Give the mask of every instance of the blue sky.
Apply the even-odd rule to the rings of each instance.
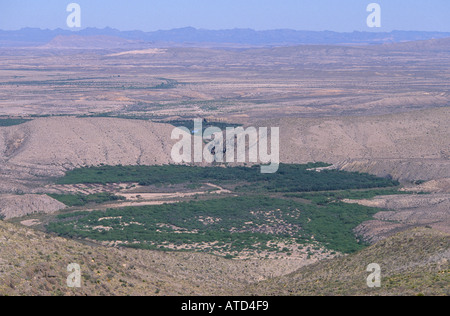
[[[0,29],[13,30],[25,27],[56,28],[67,28],[66,19],[68,15],[66,8],[69,3],[75,2],[81,5],[82,28],[91,27],[110,27],[122,30],[137,30],[150,31],[190,26],[205,29],[215,29],[250,28],[258,30],[278,29],[285,28],[300,30],[326,30],[342,32],[361,31],[380,31],[403,30],[434,31],[450,32],[450,0],[293,0],[0,0]],[[380,3],[382,10],[382,27],[374,29],[367,26],[366,19],[369,14],[366,10],[367,5],[373,2]]]

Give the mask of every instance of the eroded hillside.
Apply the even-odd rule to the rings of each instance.
[[[82,244],[75,241],[56,237],[16,225],[0,221],[0,295],[168,295],[234,295],[238,293],[245,294],[243,290],[245,286],[272,276],[282,275],[294,271],[306,263],[288,259],[272,260],[227,260],[219,257],[197,253],[172,253],[124,248],[113,248]],[[66,282],[68,277],[67,266],[73,263],[80,265],[82,277],[82,288],[69,289]]]
[[[448,289],[450,266],[449,235],[428,229],[415,229],[384,240],[356,254],[324,261],[299,269],[290,259],[268,260],[229,260],[209,255],[194,253],[167,253],[143,250],[107,248],[101,246],[85,245],[0,221],[0,295],[299,295],[419,295],[449,295]],[[382,269],[382,287],[373,289],[367,288],[366,281],[369,274],[365,269],[369,263],[378,263]],[[68,288],[66,282],[68,277],[67,266],[73,262],[81,266],[82,288]]]
[[[263,295],[409,295],[450,295],[448,284],[450,280],[450,235],[442,233],[429,229],[414,229],[384,240],[358,253],[344,257],[322,262],[302,268],[292,274],[259,283],[250,287],[248,293]],[[370,273],[365,270],[372,263],[377,263],[381,269],[381,288],[369,288],[366,282]]]
[[[0,169],[2,176],[0,183],[0,192],[33,192],[49,177],[62,176],[65,171],[78,167],[103,164],[110,165],[166,164],[170,161],[171,141],[170,137],[173,126],[164,124],[159,124],[141,120],[129,120],[106,118],[90,118],[57,117],[53,118],[41,118],[20,125],[0,128]]]
[[[428,180],[444,178],[450,178],[449,158],[450,154],[450,129],[448,123],[450,116],[450,108],[437,109],[379,116],[355,117],[321,118],[316,119],[296,118],[275,120],[260,122],[259,126],[280,126],[280,160],[289,163],[302,163],[310,161],[323,161],[335,164],[338,168],[351,171],[369,172],[381,176],[390,176],[402,180]]]

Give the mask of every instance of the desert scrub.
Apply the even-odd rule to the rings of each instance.
[[[299,164],[281,164],[277,173],[273,174],[261,174],[259,166],[247,167],[203,167],[176,165],[154,166],[106,166],[79,168],[67,172],[65,176],[57,180],[57,184],[86,184],[133,183],[137,182],[141,185],[176,184],[194,184],[210,182],[216,184],[243,182],[248,184],[235,188],[241,192],[257,191],[270,192],[305,192],[392,187],[400,184],[396,181],[377,177],[369,174],[331,170],[317,172],[312,169],[329,166],[324,163]]]
[[[84,195],[80,194],[72,195],[48,194],[49,196],[70,207],[79,206],[84,206],[90,203],[100,204],[105,202],[114,201],[125,200],[125,198],[121,196],[117,196],[113,194],[109,193],[96,193],[98,194]]]
[[[0,127],[6,127],[10,126],[19,125],[27,122],[31,120],[27,119],[20,119],[0,118]]]
[[[300,244],[314,240],[335,251],[347,253],[356,251],[365,247],[354,236],[353,229],[361,223],[372,218],[380,210],[355,204],[334,203],[326,206],[308,205],[285,199],[280,199],[261,196],[243,196],[200,201],[194,201],[171,204],[124,208],[90,212],[76,212],[58,215],[55,221],[46,226],[48,230],[66,237],[77,238],[84,238],[108,242],[120,241],[125,246],[138,248],[170,251],[170,245],[190,245],[192,250],[225,251],[240,252],[246,250],[256,251],[260,250],[279,251],[277,245],[280,240],[288,242],[293,238]]]

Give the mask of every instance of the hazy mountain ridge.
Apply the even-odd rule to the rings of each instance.
[[[49,42],[41,47],[44,48],[56,49],[61,48],[69,48],[73,49],[80,48],[87,49],[85,48],[96,49],[128,48],[140,47],[140,42],[129,40],[119,37],[103,35],[82,36],[78,35],[58,35]]]
[[[279,45],[322,44],[372,44],[395,43],[409,41],[417,41],[450,37],[450,33],[438,32],[404,31],[380,32],[360,32],[342,33],[330,31],[302,31],[286,29],[258,31],[249,29],[209,30],[187,27],[169,30],[160,30],[151,32],[137,31],[122,31],[110,28],[99,29],[95,28],[88,28],[77,31],[58,29],[53,30],[33,28],[27,28],[11,31],[0,30],[0,45],[4,47],[9,46],[39,46],[47,43],[56,37],[73,35],[86,36],[107,36],[120,38],[133,41],[168,43],[210,43],[223,44],[227,43],[264,46]]]

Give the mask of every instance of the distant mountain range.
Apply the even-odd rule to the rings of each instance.
[[[62,30],[64,29],[46,30],[34,28],[26,28],[14,31],[0,31],[0,47],[35,46],[45,45],[57,37],[74,35],[81,36],[106,36],[134,42],[159,44],[164,43],[174,45],[190,45],[195,43],[223,45],[258,46],[269,46],[315,44],[350,44],[354,45],[363,44],[380,44],[445,38],[450,37],[450,33],[438,32],[404,31],[380,32],[361,32],[341,33],[329,31],[299,31],[286,29],[263,31],[257,31],[250,29],[208,30],[187,27],[170,30],[163,30],[151,32],[135,31],[122,31],[110,28],[99,29],[95,28],[88,28],[78,31]]]

